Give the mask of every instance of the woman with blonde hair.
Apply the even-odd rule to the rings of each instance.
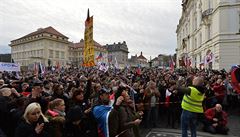
[[[15,137],[48,137],[48,120],[43,114],[41,110],[41,106],[37,103],[36,102],[32,103],[27,106],[23,115],[23,119],[18,125],[15,131]]]

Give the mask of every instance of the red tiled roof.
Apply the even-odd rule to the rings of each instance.
[[[52,35],[60,36],[65,38],[69,38],[59,32],[55,29],[53,27],[49,26],[49,27],[41,29],[39,29],[36,31],[26,35],[20,38],[16,39],[17,40],[28,37],[40,34],[45,33],[54,34]]]

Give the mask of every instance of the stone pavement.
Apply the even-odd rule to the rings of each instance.
[[[140,128],[140,132],[142,136],[143,137],[181,137],[181,132],[179,123],[178,123],[176,128],[174,129],[168,127],[170,126],[166,126],[166,121],[161,121],[160,125],[158,125],[158,128],[154,128],[150,129]],[[198,136],[199,137],[240,137],[240,116],[239,112],[232,112],[234,113],[230,113],[228,117],[228,122],[227,126],[228,126],[230,130],[228,135],[222,135],[218,134],[214,135],[209,133],[203,132],[201,129],[201,124],[199,127],[197,132]]]
[[[147,134],[145,137],[181,137],[181,131],[178,129],[167,129],[153,128],[155,129],[151,129]],[[202,132],[198,131],[197,133],[197,137],[239,137],[240,135],[239,136],[229,135],[221,135],[217,134],[215,135],[204,132]]]

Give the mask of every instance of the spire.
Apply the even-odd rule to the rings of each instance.
[[[89,8],[88,8],[86,21],[89,21],[90,17]]]
[[[89,13],[90,15],[89,10],[89,9],[88,7],[87,15],[87,19],[91,18],[90,17]]]

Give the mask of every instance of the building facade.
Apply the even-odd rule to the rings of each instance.
[[[71,64],[75,66],[81,66],[83,63],[83,55],[84,45],[84,41],[82,38],[79,43],[71,43],[69,46],[68,54],[69,56],[68,61],[69,59],[69,64]],[[98,62],[102,62],[107,63],[108,61],[108,52],[106,48],[102,46],[98,43],[95,40],[94,43],[94,60],[96,65]]]
[[[214,69],[230,69],[231,65],[240,64],[240,0],[182,0],[182,15],[177,26],[177,46],[176,50],[177,54],[177,66],[186,66],[207,68]]]
[[[49,27],[45,28],[41,28],[34,32],[15,40],[12,40],[10,45],[12,58],[13,59],[15,63],[19,63],[22,66],[27,66],[32,65],[35,63],[41,63],[46,66],[56,66],[60,63],[60,66],[70,65],[77,66],[81,66],[83,62],[83,56],[84,40],[82,39],[77,43],[69,42],[67,37],[62,34],[56,30],[52,27]],[[99,62],[103,62],[107,63],[108,61],[108,54],[107,49],[95,41],[94,40],[95,59],[95,63]]]
[[[144,57],[142,51],[138,57],[137,54],[134,56],[130,56],[132,57],[128,60],[128,64],[133,67],[138,67],[140,65],[142,67],[149,67],[149,65],[148,60]]]
[[[107,44],[103,46],[107,49],[108,53],[108,58],[109,62],[111,65],[115,65],[117,59],[117,62],[120,68],[124,68],[127,65],[128,61],[128,49],[127,45],[125,41],[121,42],[123,43],[120,42],[111,44]]]
[[[22,66],[27,66],[31,64],[37,63],[41,63],[40,62],[46,66],[51,65],[57,65],[58,63],[62,65],[66,65],[67,62],[69,42],[67,37],[62,34],[50,26],[50,27],[45,28],[41,28],[34,32],[15,40],[12,40],[10,45],[12,58],[13,59],[15,63],[19,63]]]

